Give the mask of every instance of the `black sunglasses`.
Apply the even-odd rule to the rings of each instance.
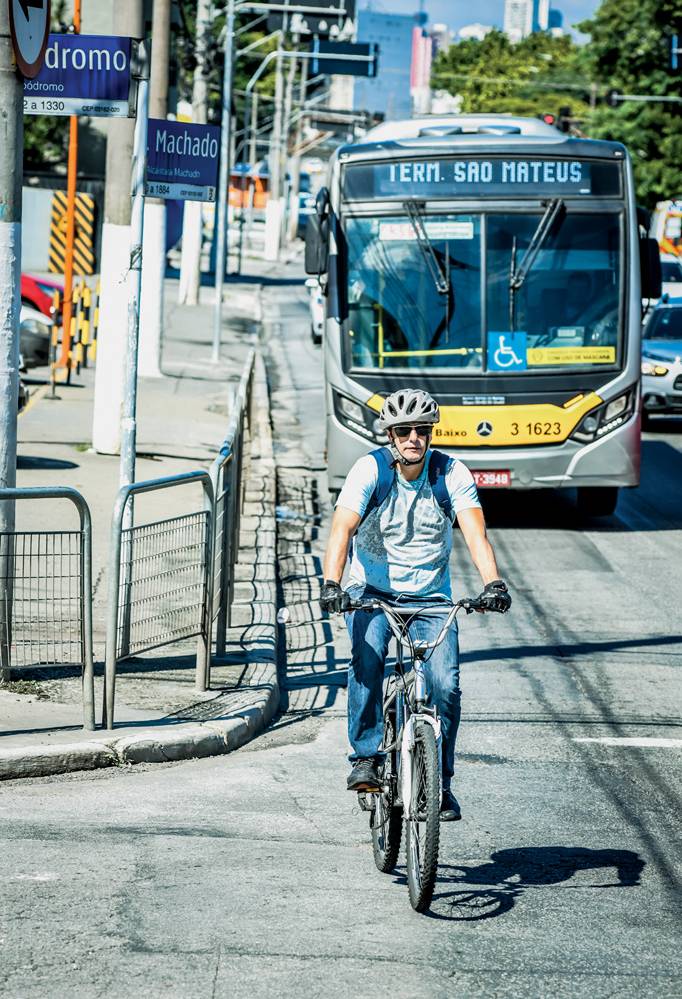
[[[408,438],[410,435],[412,430],[415,430],[419,437],[426,437],[430,435],[432,431],[432,425],[420,425],[418,426],[397,426],[393,428],[394,433],[398,438],[403,439]]]

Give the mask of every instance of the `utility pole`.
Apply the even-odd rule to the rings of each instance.
[[[202,202],[186,201],[184,206],[179,300],[180,304],[197,305],[199,301],[201,253],[202,245]],[[209,34],[212,11],[212,0],[197,0],[195,53],[196,57],[196,65],[193,81],[192,110],[192,119],[194,123],[207,124],[208,85],[207,87]]]
[[[232,100],[233,78],[235,0],[228,0],[224,48],[224,69],[222,99],[221,144],[217,222],[217,241],[215,287],[215,303],[212,360],[214,364],[219,361],[222,318],[222,301],[224,278],[229,248],[227,229],[232,129]]]
[[[138,375],[158,378],[161,374],[160,363],[161,343],[164,321],[164,293],[166,262],[166,205],[164,199],[148,198],[145,204],[143,262]],[[149,114],[151,118],[166,120],[168,109],[170,35],[172,0],[154,0],[152,30],[153,39],[150,84],[150,101]]]
[[[131,166],[133,159],[135,119],[113,119],[108,122],[104,222],[102,235],[100,325],[96,371],[93,428],[93,448],[101,453],[116,454],[120,452],[120,436],[124,389],[124,365],[127,340],[128,312],[127,290],[130,267],[132,201],[131,196]],[[111,34],[140,39],[144,35],[143,0],[118,0],[112,13]]]
[[[0,488],[13,488],[16,483],[17,420],[18,390],[22,189],[23,167],[23,84],[17,72],[10,34],[9,3],[0,3],[0,145]],[[0,530],[4,535],[0,552],[3,557],[3,571],[0,575],[0,679],[10,679],[10,665],[12,586],[12,569],[8,561],[11,554],[9,533],[14,531],[14,501],[0,502]]]
[[[78,161],[78,115],[71,115],[69,121],[69,145],[67,175],[67,220],[64,275],[64,290],[62,324],[62,342],[59,363],[63,368],[70,364],[73,275]],[[73,29],[77,35],[81,30],[81,0],[74,0]]]
[[[266,260],[277,260],[279,255],[282,221],[282,203],[281,199],[282,177],[282,154],[281,150],[283,123],[283,63],[282,48],[287,26],[287,15],[284,14],[282,37],[279,43],[276,58],[274,117],[269,160],[269,173],[268,196],[266,207],[264,256]]]

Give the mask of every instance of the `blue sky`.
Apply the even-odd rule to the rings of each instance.
[[[504,4],[504,0],[479,0],[473,5],[465,0],[425,0],[425,7],[431,23],[447,23],[454,31],[466,24],[477,22],[502,27]],[[599,5],[600,0],[552,0],[552,6],[561,10],[564,16],[564,26],[568,27],[591,15]],[[391,13],[412,13],[418,9],[418,0],[371,0],[371,4],[364,0],[359,0],[358,6],[363,7],[371,6],[373,10]]]

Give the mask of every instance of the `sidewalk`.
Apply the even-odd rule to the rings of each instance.
[[[115,731],[82,732],[80,669],[42,666],[13,672],[12,684],[0,688],[0,779],[143,761],[154,761],[225,752],[247,740],[268,721],[278,704],[274,646],[274,554],[271,581],[264,572],[265,583],[241,584],[243,604],[237,608],[224,659],[212,666],[211,689],[204,693],[194,690],[196,638],[142,654],[118,664]],[[213,289],[202,288],[199,307],[177,306],[177,281],[166,282],[166,329],[162,352],[163,379],[140,379],[138,390],[137,481],[198,469],[208,469],[225,436],[231,404],[247,354],[259,337],[260,289],[257,276],[226,287],[220,363],[211,363]],[[90,507],[93,525],[93,633],[96,670],[96,707],[98,723],[101,715],[108,553],[112,510],[119,483],[119,457],[95,454],[90,448],[95,369],[84,369],[67,385],[58,385],[56,401],[49,398],[49,386],[37,384],[46,371],[31,372],[31,401],[19,420],[18,486],[71,485],[82,493]],[[272,463],[267,392],[263,392],[257,418],[262,434],[253,441],[245,514],[258,513],[256,520],[244,517],[251,551],[240,553],[240,562],[260,561],[258,531],[264,528],[268,545],[274,528],[274,473],[267,468]],[[17,530],[68,529],[78,526],[75,510],[65,501],[17,502]],[[201,508],[201,488],[195,485],[142,496],[136,502],[136,523]],[[256,574],[240,566],[242,579],[254,578]]]

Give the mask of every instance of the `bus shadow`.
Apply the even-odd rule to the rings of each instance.
[[[477,922],[501,916],[511,911],[528,890],[547,887],[567,889],[600,890],[637,887],[646,863],[636,852],[630,850],[594,849],[580,847],[544,846],[506,849],[492,853],[489,861],[475,866],[441,865],[429,916],[436,919],[464,922]],[[581,872],[595,872],[594,876],[571,883]],[[406,882],[405,875],[398,877],[401,884]]]

